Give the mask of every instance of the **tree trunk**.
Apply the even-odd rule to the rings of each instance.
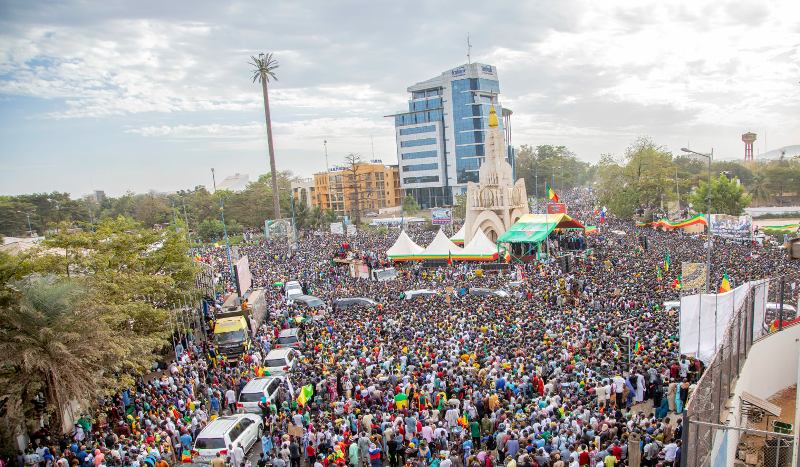
[[[268,142],[269,159],[271,174],[273,209],[274,220],[280,219],[281,215],[279,201],[279,195],[277,181],[277,174],[272,132],[270,111],[267,82],[266,76],[263,73],[261,78],[267,134]]]

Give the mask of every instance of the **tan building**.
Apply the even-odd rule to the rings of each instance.
[[[351,219],[356,217],[356,212],[360,211],[362,219],[370,213],[377,213],[382,208],[399,206],[402,201],[398,165],[384,165],[380,160],[357,163],[354,168],[346,166],[333,168],[328,172],[314,174],[313,193],[312,206],[317,206],[334,211],[338,215],[348,215]]]

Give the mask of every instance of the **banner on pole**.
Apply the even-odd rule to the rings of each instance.
[[[704,288],[705,284],[706,271],[706,267],[705,263],[681,262],[681,270],[682,288],[685,290],[695,290]]]
[[[431,210],[431,218],[432,224],[437,225],[444,225],[452,223],[452,215],[450,209],[437,208]]]

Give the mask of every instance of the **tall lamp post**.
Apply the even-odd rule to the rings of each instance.
[[[711,256],[713,244],[713,236],[711,228],[711,219],[710,215],[711,207],[711,164],[713,157],[713,147],[710,153],[701,153],[685,148],[681,148],[681,151],[708,159],[708,185],[706,203],[706,214],[708,234],[708,243],[706,265],[706,284],[705,282],[706,293],[711,293],[710,285],[711,281]]]
[[[29,237],[32,238],[33,236],[32,225],[31,227],[30,212],[16,211],[18,213],[22,213],[26,215],[27,219],[28,226],[29,230]]]
[[[234,284],[236,283],[236,279],[234,276],[234,270],[232,260],[231,248],[228,234],[224,216],[224,199],[221,195],[220,200],[220,206],[221,220],[223,227],[224,236],[226,247],[227,258],[229,265],[230,281]],[[215,172],[214,168],[211,168],[214,191],[216,194]]]

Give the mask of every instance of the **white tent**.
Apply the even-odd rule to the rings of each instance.
[[[463,249],[463,255],[481,257],[492,256],[498,252],[497,245],[489,240],[481,229],[478,229],[471,240]]]
[[[465,239],[465,225],[462,225],[458,232],[457,232],[449,238],[449,239],[455,243],[458,243],[463,244]]]
[[[423,257],[432,259],[436,257],[443,258],[447,258],[450,256],[457,256],[462,254],[463,248],[456,245],[445,235],[441,229],[440,229],[433,240],[421,254]]]
[[[386,253],[388,257],[394,260],[413,259],[424,251],[424,248],[416,244],[403,230],[398,237],[394,244],[388,249]]]

